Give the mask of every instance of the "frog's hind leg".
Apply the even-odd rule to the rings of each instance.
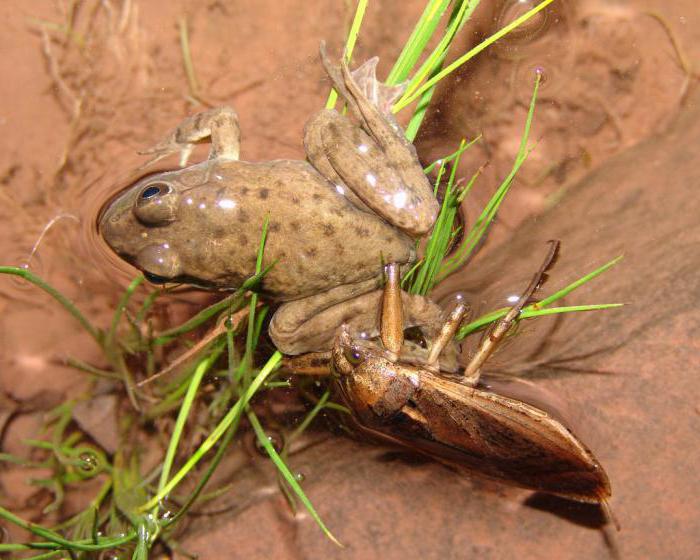
[[[363,296],[374,293],[380,282],[380,278],[373,278],[368,280],[354,284],[336,287],[328,291],[301,299],[283,303],[276,311],[269,325],[268,332],[274,344],[283,354],[296,355],[308,352],[330,350],[335,335],[335,331],[341,324],[350,322],[353,318],[363,311]],[[376,316],[378,301],[373,308]]]
[[[343,117],[333,110],[326,109],[318,112],[307,121],[304,130],[304,146],[307,158],[314,168],[320,172],[322,176],[331,182],[338,192],[348,198],[355,207],[367,212],[371,212],[361,199],[346,185],[345,181],[336,171],[329,158],[330,151],[335,148],[326,144],[324,131],[331,127],[335,127],[352,135],[356,129]]]
[[[145,166],[153,163],[174,153],[180,153],[180,166],[185,166],[196,144],[210,138],[211,146],[208,160],[222,158],[235,160],[239,159],[240,143],[240,133],[237,114],[231,107],[218,107],[213,109],[196,114],[184,120],[163,140],[151,148],[140,153],[154,156]]]
[[[356,286],[341,286],[324,293],[299,300],[284,303],[278,309],[271,320],[268,332],[275,346],[284,354],[295,355],[311,352],[321,352],[331,350],[338,329],[345,324],[354,338],[373,338],[379,335],[380,311],[384,290],[378,289],[379,279],[372,279]],[[401,300],[404,328],[418,327],[425,340],[431,340],[437,335],[444,320],[442,309],[428,298],[401,292]],[[456,367],[456,352],[453,360]]]
[[[310,120],[305,133],[305,146],[310,161],[324,175],[345,190],[345,194],[354,202],[357,196],[364,203],[360,208],[368,207],[394,225],[413,237],[424,235],[432,228],[439,209],[433,190],[419,162],[414,148],[395,121],[389,108],[396,93],[379,82],[374,75],[376,61],[371,61],[356,71],[362,85],[358,84],[343,61],[339,69],[330,64],[322,48],[323,62],[336,87],[360,122],[359,126],[333,110],[322,111]]]
[[[379,60],[376,56],[366,61],[354,71],[348,71],[346,62],[343,58],[340,67],[332,64],[325,50],[325,43],[321,42],[320,50],[321,60],[327,73],[332,80],[334,88],[348,105],[351,111],[359,118],[363,119],[363,112],[360,103],[368,102],[378,110],[380,116],[395,123],[392,111],[393,104],[401,97],[406,88],[406,83],[390,86],[376,79],[376,68]]]

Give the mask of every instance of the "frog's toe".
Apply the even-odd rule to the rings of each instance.
[[[184,143],[178,142],[174,136],[171,136],[148,149],[137,152],[141,155],[149,155],[153,156],[146,163],[141,166],[141,169],[148,167],[161,160],[173,154],[180,153],[179,162],[180,167],[185,167],[195,146],[193,143]]]

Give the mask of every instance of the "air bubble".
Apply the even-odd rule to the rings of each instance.
[[[272,444],[273,447],[278,453],[282,451],[283,445],[283,439],[282,435],[276,432],[272,432],[268,430],[267,432],[267,438],[268,442]],[[255,443],[256,450],[263,456],[267,456],[268,454],[264,446],[257,437]]]
[[[548,30],[550,23],[550,17],[549,8],[545,8],[508,33],[507,35],[500,40],[502,46],[521,46],[532,42],[540,37]],[[512,23],[517,19],[540,4],[542,0],[506,0],[497,12],[496,21],[496,28],[500,29]]]
[[[38,254],[31,255],[33,256],[24,255],[16,259],[14,266],[41,277],[43,272],[43,264],[41,259]],[[29,281],[20,276],[12,274],[10,278],[10,282],[16,289],[24,291],[30,290],[34,288],[34,285]],[[10,258],[10,262],[12,262],[13,258]]]
[[[91,452],[84,452],[79,455],[80,463],[80,470],[85,473],[88,474],[95,472],[97,470],[99,463],[97,456]]]

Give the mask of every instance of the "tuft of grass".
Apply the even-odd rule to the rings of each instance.
[[[469,232],[465,235],[464,239],[454,253],[443,261],[436,275],[436,282],[440,282],[465,264],[482,241],[486,232],[493,221],[501,205],[509,191],[520,168],[526,160],[529,154],[528,143],[541,76],[538,72],[535,79],[535,83],[519,148],[512,169],[497,189]]]
[[[141,275],[132,281],[120,299],[108,329],[104,330],[94,327],[71,301],[33,273],[19,267],[1,267],[0,273],[22,276],[48,293],[76,318],[100,345],[115,374],[108,372],[110,378],[125,381],[126,390],[139,416],[158,417],[177,407],[178,412],[154,491],[149,493],[149,480],[142,476],[134,450],[120,449],[111,464],[101,450],[84,442],[81,431],[66,432],[73,419],[74,401],[64,403],[48,416],[47,423],[52,426],[50,441],[30,440],[24,443],[49,455],[40,461],[29,461],[7,454],[0,455],[0,460],[38,469],[50,469],[52,477],[34,480],[34,484],[52,491],[55,499],[44,512],[56,510],[61,506],[67,488],[71,485],[96,476],[107,477],[97,495],[86,509],[64,523],[60,528],[70,531],[74,538],[66,538],[53,530],[26,522],[4,508],[0,508],[0,518],[28,530],[41,541],[24,543],[0,544],[0,553],[35,549],[50,551],[37,557],[54,558],[66,552],[72,557],[79,554],[126,547],[132,550],[132,558],[148,558],[148,552],[158,538],[165,538],[174,525],[196,501],[218,465],[237,431],[242,416],[255,414],[249,404],[261,393],[272,389],[266,385],[280,363],[281,354],[275,352],[259,371],[253,368],[253,357],[262,326],[263,313],[257,309],[256,296],[246,295],[247,290],[257,284],[272,265],[263,266],[264,246],[267,230],[267,219],[263,225],[256,266],[256,274],[232,295],[205,309],[182,325],[155,336],[144,335],[141,322],[147,317],[146,308],[153,305],[155,297],[148,297],[132,317],[128,312],[130,300],[144,280]],[[221,392],[227,396],[220,404],[226,411],[205,440],[193,453],[183,457],[182,443],[194,420],[193,412],[199,400],[202,381],[226,347],[234,355],[230,345],[232,329],[226,329],[227,344],[215,344],[179,382],[171,383],[160,403],[171,403],[155,412],[143,410],[139,402],[143,396],[133,382],[134,374],[127,358],[177,340],[220,313],[230,315],[246,304],[250,305],[244,355],[240,362],[229,357],[228,378],[233,384]],[[194,491],[176,513],[161,514],[161,506],[183,480],[201,466],[207,455],[219,443],[218,449]],[[333,539],[296,480],[286,481],[322,528]],[[275,462],[284,477],[289,478],[291,470],[279,457]],[[103,370],[82,364],[81,370],[92,375],[101,375]],[[119,326],[126,319],[130,338],[121,339]],[[121,534],[118,538],[98,537],[100,532]],[[129,420],[132,425],[138,416]]]
[[[441,81],[451,73],[491,45],[521,25],[555,1],[556,0],[543,0],[542,2],[510,23],[477,45],[445,68],[439,71],[434,75],[421,83],[409,83],[409,88],[402,98],[397,101],[393,108],[394,112],[398,112],[415,101],[426,92],[437,85]]]

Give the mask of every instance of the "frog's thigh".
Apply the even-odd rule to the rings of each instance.
[[[291,355],[315,351],[331,350],[338,327],[348,325],[351,335],[358,336],[363,333],[372,338],[378,336],[380,310],[383,290],[375,289],[367,293],[345,298],[332,305],[327,304],[321,309],[313,302],[317,296],[283,304],[277,311],[270,324],[269,333],[274,343],[281,352]],[[403,292],[402,299],[405,328],[418,326],[425,338],[431,340],[438,334],[444,320],[443,313],[440,307],[427,298]],[[450,348],[449,352],[454,353]]]
[[[313,166],[318,171],[337,188],[339,187],[343,189],[343,193],[355,206],[364,211],[369,210],[359,197],[350,189],[348,189],[329,161],[327,152],[329,148],[323,144],[322,131],[326,129],[330,123],[335,122],[339,119],[344,120],[335,110],[325,109],[318,112],[307,121],[304,131],[304,146],[307,157],[309,161]]]
[[[394,225],[412,235],[422,235],[431,229],[439,207],[424,174],[417,180],[407,180],[404,165],[389,157],[380,147],[375,140],[360,128],[355,126],[346,118],[333,111],[324,118],[323,125],[314,133],[319,135],[327,161],[346,186],[350,188],[368,207]],[[417,167],[422,175],[417,160],[411,163]]]
[[[359,283],[339,286],[322,293],[282,304],[275,313],[270,323],[268,332],[273,342],[281,352],[292,355],[306,352],[330,349],[336,329],[343,323],[345,315],[352,316],[353,309],[349,302],[361,295],[376,290],[381,280],[378,276]]]

